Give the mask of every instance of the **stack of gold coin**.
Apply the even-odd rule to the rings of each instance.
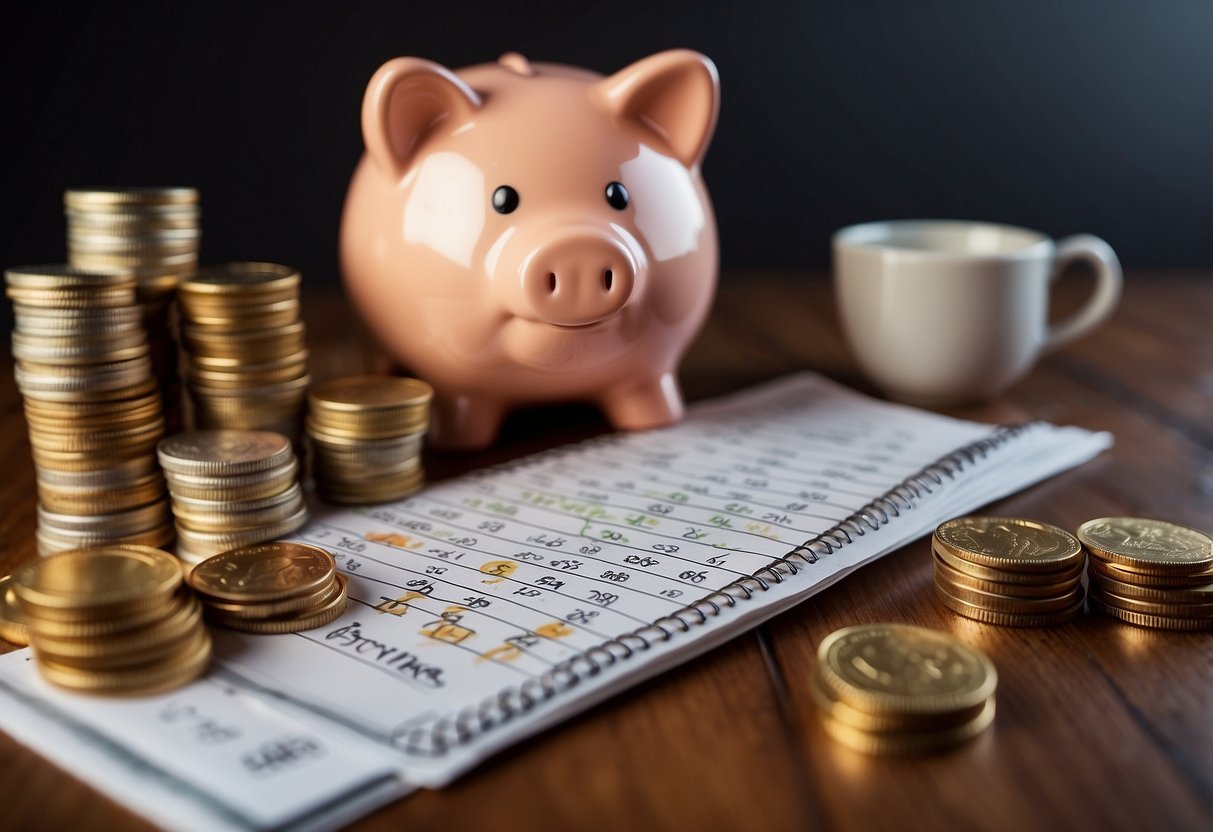
[[[897,624],[875,624],[850,627],[834,632],[821,643],[810,690],[818,706],[826,732],[836,740],[861,752],[872,754],[914,754],[950,747],[979,735],[994,718],[997,675],[992,663],[981,653],[945,633],[924,628]]]
[[[1112,517],[1088,521],[1079,528],[1077,534],[1088,553],[1089,600],[1093,609],[1126,622],[1148,628],[1193,631],[1213,629],[1213,538],[1202,532],[1163,521],[1128,517]]]
[[[179,541],[178,554],[184,560],[193,564],[221,552],[284,536],[306,524],[308,514],[298,476],[299,465],[290,440],[280,434],[266,431],[222,430],[185,431],[162,440],[157,452],[168,483]]]
[[[346,578],[336,572],[334,560],[328,552],[315,546],[290,542],[272,542],[229,551],[202,561],[190,573],[189,582],[202,601],[207,620],[215,625],[256,634],[277,634],[311,629],[331,622],[344,612],[348,602]]]
[[[1030,520],[999,517],[964,517],[946,521],[936,529],[932,542],[937,598],[955,613],[989,624],[1026,627],[1054,625],[1072,620],[1083,612],[1084,592],[1081,583],[1085,555],[1077,539],[1059,528]]]
[[[179,562],[166,552],[144,546],[119,546],[59,553],[31,563],[14,573],[12,587],[19,609],[25,618],[36,662],[44,678],[58,686],[82,692],[117,694],[148,694],[183,685],[205,672],[211,658],[211,639],[203,624],[200,605],[184,586]]]
[[[14,302],[16,328],[13,334],[16,384],[23,395],[39,495],[38,549],[43,554],[94,545],[129,543],[164,546],[173,539],[163,480],[155,464],[154,448],[165,429],[135,295],[135,279],[129,275],[95,273],[66,265],[13,268],[6,272],[7,294]]]
[[[231,263],[204,270],[182,284],[179,297],[182,320],[181,334],[187,357],[187,379],[197,428],[274,430],[298,442],[301,435],[303,408],[309,381],[304,325],[299,318],[300,272],[289,267],[266,263]]]
[[[177,347],[173,335],[172,302],[178,285],[197,270],[201,237],[199,195],[196,189],[182,187],[71,189],[64,193],[69,263],[93,271],[130,274],[136,277],[138,296],[149,341],[154,376],[158,379],[170,430],[180,429],[180,386]]]
[[[325,500],[347,504],[364,504],[389,501],[410,495],[420,489],[424,480],[421,458],[422,439],[428,426],[428,407],[434,391],[427,383],[415,379],[380,376],[357,376],[331,381],[318,386],[309,394],[309,408],[306,426],[312,452],[312,472],[318,492]]]
[[[29,645],[29,630],[27,620],[18,606],[15,595],[12,590],[12,575],[0,578],[0,639],[22,646]]]

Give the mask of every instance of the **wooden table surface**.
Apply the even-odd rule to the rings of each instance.
[[[1213,635],[1147,631],[1094,615],[1051,629],[998,628],[956,617],[933,600],[928,540],[906,546],[803,604],[720,648],[502,753],[443,791],[416,793],[355,823],[357,830],[544,829],[1208,829],[1213,828]],[[1094,334],[1047,359],[999,401],[952,414],[996,423],[1040,419],[1113,432],[1117,445],[1091,463],[987,507],[987,511],[1033,518],[1072,529],[1091,517],[1126,514],[1161,518],[1213,532],[1213,275],[1138,272],[1128,275],[1124,299],[1113,320]],[[822,732],[809,695],[809,676],[818,642],[836,627],[875,621],[907,622],[946,630],[987,652],[999,669],[998,714],[991,730],[959,750],[926,758],[873,759],[835,744]],[[808,367],[865,390],[843,348],[825,278],[752,272],[724,280],[712,319],[685,359],[682,376],[688,398],[699,399]],[[0,734],[0,829],[147,829],[146,823]],[[0,575],[34,555],[34,487],[23,419],[10,374],[3,372],[0,388]],[[432,478],[604,430],[602,419],[586,408],[563,407],[513,415],[498,450],[466,459],[427,459]],[[341,300],[310,294],[305,299],[315,376],[323,379],[373,367],[376,355]]]

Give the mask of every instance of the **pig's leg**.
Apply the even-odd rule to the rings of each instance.
[[[683,400],[676,379],[671,371],[658,377],[611,389],[599,399],[599,403],[614,428],[628,430],[641,430],[665,426],[681,420],[684,412]]]
[[[475,450],[489,447],[497,437],[505,410],[501,402],[474,395],[436,393],[431,414],[431,425],[426,439],[433,447],[444,450]]]

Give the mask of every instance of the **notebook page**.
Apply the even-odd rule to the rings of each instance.
[[[779,559],[946,453],[991,434],[993,428],[872,401],[813,375],[784,380],[699,407],[677,428],[597,440],[501,469],[431,486],[419,496],[395,504],[354,510],[322,510],[296,538],[331,550],[350,579],[350,611],[331,625],[278,640],[222,633],[218,651],[232,672],[310,711],[337,721],[386,746],[413,753],[431,754],[428,727],[503,690],[529,684],[586,650],[645,626]]]

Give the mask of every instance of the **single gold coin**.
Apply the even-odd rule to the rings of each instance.
[[[967,723],[946,730],[917,733],[874,733],[862,730],[830,717],[821,720],[826,733],[838,742],[862,753],[873,755],[899,755],[922,754],[949,748],[974,738],[987,729],[992,722],[995,714],[995,704],[992,697],[982,706],[977,715]]]
[[[1155,615],[1133,611],[1101,602],[1093,593],[1089,600],[1092,610],[1143,628],[1191,632],[1213,630],[1213,618],[1189,618]]]
[[[935,575],[936,587],[957,599],[992,612],[999,612],[1017,615],[1039,615],[1060,612],[1072,608],[1081,597],[1083,591],[1081,585],[1077,584],[1065,593],[1049,597],[1037,598],[1026,598],[982,591],[951,583],[940,575]]]
[[[155,606],[164,603],[182,583],[182,575],[177,560],[165,552],[148,547],[110,546],[102,548],[70,551],[43,558],[21,568],[13,575],[13,591],[27,614],[33,609],[85,611],[116,606]]]
[[[29,644],[29,630],[27,618],[20,609],[11,589],[12,575],[0,577],[0,638],[17,645],[24,646]]]
[[[934,557],[948,566],[973,578],[983,580],[1003,583],[1020,584],[1028,586],[1080,580],[1083,570],[1083,563],[1077,563],[1060,571],[1040,572],[1019,572],[988,567],[965,560],[933,541],[932,550]]]
[[[947,608],[960,615],[984,623],[998,626],[1027,627],[1051,626],[1071,621],[1080,616],[1084,606],[1084,594],[1081,590],[1076,592],[1074,604],[1070,607],[1056,612],[1034,614],[1002,612],[988,609],[961,599],[942,588],[939,583],[935,583],[936,596]]]
[[[1088,521],[1078,528],[1078,537],[1094,557],[1109,562],[1129,571],[1150,574],[1195,574],[1213,569],[1213,538],[1202,532],[1160,520],[1126,517],[1109,517]]]
[[[922,733],[955,728],[972,721],[986,707],[985,703],[953,712],[925,714],[908,714],[893,712],[871,713],[859,710],[838,699],[822,679],[820,671],[815,668],[810,677],[810,694],[823,717],[828,717],[855,729],[875,733]]]
[[[276,468],[287,463],[294,454],[290,440],[280,434],[264,431],[197,430],[180,433],[162,440],[158,447],[158,457],[163,468],[169,472],[195,476],[204,475],[230,475],[254,473]]]
[[[949,634],[925,628],[899,624],[871,624],[845,628],[828,635],[817,649],[822,680],[837,698],[856,709],[870,713],[928,714],[959,711],[979,704],[990,698],[997,684],[997,674],[992,664],[981,652],[967,646]]]
[[[1050,581],[1046,583],[1015,583],[978,578],[951,566],[938,555],[933,555],[935,575],[951,584],[993,594],[1019,598],[1039,598],[1059,596],[1072,592],[1081,582],[1081,571],[1075,572],[1073,576],[1059,581]]]
[[[288,615],[259,619],[251,619],[225,616],[208,612],[207,619],[216,625],[252,634],[270,635],[304,631],[325,625],[337,619],[346,611],[348,604],[347,578],[339,573],[336,578],[339,589],[327,603],[322,607]]]
[[[388,376],[363,375],[332,380],[318,385],[309,394],[310,404],[316,411],[355,414],[370,413],[378,411],[400,411],[423,407],[429,404],[433,396],[433,389],[428,383],[417,379]]]
[[[958,558],[999,570],[1021,572],[1050,572],[1063,571],[1083,562],[1085,558],[1080,542],[1072,535],[1057,527],[1035,521],[1017,518],[976,516],[956,518],[945,522],[935,530],[935,538],[941,546]]]
[[[322,548],[308,544],[277,541],[257,544],[219,554],[194,567],[189,578],[190,585],[204,596],[230,602],[267,603],[316,592],[329,584],[336,572],[335,563],[331,554]]]
[[[1207,601],[1197,602],[1150,601],[1117,594],[1096,583],[1091,586],[1090,595],[1104,605],[1149,615],[1195,619],[1213,618],[1213,604]]]
[[[1153,574],[1123,569],[1115,564],[1104,561],[1092,556],[1088,561],[1088,573],[1105,577],[1142,587],[1167,588],[1198,587],[1213,584],[1213,569],[1183,575],[1169,574]]]

